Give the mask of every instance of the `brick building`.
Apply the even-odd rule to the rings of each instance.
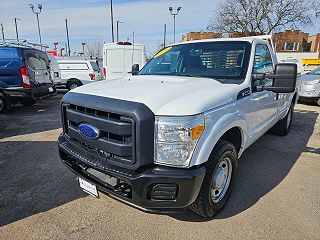
[[[182,42],[188,41],[199,40],[205,39],[220,38],[222,37],[222,34],[218,33],[210,32],[190,32],[182,36]]]
[[[274,35],[274,39],[275,47],[277,52],[315,52],[319,49],[320,43],[320,33],[319,33],[314,36],[310,36],[309,33],[305,33],[299,30],[286,30],[283,32],[275,33]]]

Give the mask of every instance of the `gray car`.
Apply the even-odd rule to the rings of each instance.
[[[320,67],[319,67],[315,69],[306,74],[301,75],[302,84],[301,85],[301,90],[299,93],[299,99],[305,100],[309,100],[317,102],[320,107]]]

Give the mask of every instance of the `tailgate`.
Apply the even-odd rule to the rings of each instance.
[[[38,50],[32,49],[23,51],[25,59],[26,66],[28,70],[30,77],[32,83],[36,85],[47,84],[52,84],[50,73],[49,60],[47,56],[44,52]]]

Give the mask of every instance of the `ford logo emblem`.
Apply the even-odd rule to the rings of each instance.
[[[81,123],[79,126],[79,131],[80,135],[90,140],[94,140],[98,139],[100,135],[100,131],[98,129],[91,125],[87,123]]]

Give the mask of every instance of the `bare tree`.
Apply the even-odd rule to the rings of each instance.
[[[317,0],[226,0],[220,4],[215,12],[215,17],[210,22],[208,29],[221,33],[239,33],[244,36],[267,34],[287,28],[297,28],[300,26],[308,26],[313,25],[313,21],[315,14],[315,9],[318,3]]]
[[[91,40],[86,43],[86,48],[85,55],[92,58],[102,58],[103,44],[103,42],[101,41],[95,40]]]

